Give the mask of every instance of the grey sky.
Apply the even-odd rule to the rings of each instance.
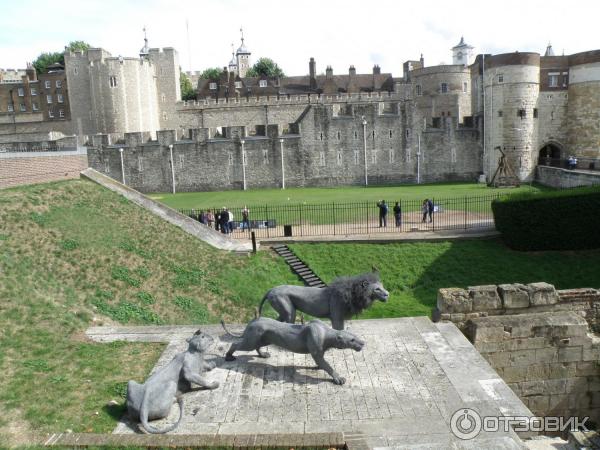
[[[272,57],[290,76],[308,73],[308,60],[312,55],[317,60],[317,73],[324,72],[326,65],[332,65],[335,73],[346,73],[351,63],[360,72],[370,72],[373,64],[380,64],[382,71],[401,76],[403,60],[418,59],[423,52],[426,65],[451,63],[450,48],[458,43],[462,34],[478,53],[500,53],[518,50],[543,52],[548,42],[552,42],[556,54],[567,54],[600,48],[600,34],[596,23],[600,12],[600,3],[595,1],[565,0],[526,1],[520,0],[457,2],[430,0],[426,2],[331,0],[278,1],[274,0],[202,0],[198,1],[180,0],[88,0],[23,1],[0,0],[0,68],[21,68],[43,51],[59,51],[71,40],[83,40],[109,51],[114,55],[135,56],[143,44],[142,27],[147,26],[150,47],[174,47],[179,51],[181,68],[199,70],[209,67],[226,65],[231,55],[231,43],[239,47],[239,28],[243,26],[247,45],[254,61],[261,56]],[[190,53],[186,35],[186,18],[189,24]]]

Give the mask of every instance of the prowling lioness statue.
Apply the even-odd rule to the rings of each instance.
[[[233,355],[235,351],[251,351],[256,350],[259,356],[265,358],[270,355],[261,351],[262,346],[275,345],[295,353],[306,354],[310,353],[319,368],[324,370],[332,377],[335,384],[342,385],[346,380],[337,373],[324,358],[325,352],[331,348],[342,349],[352,349],[356,351],[361,351],[365,343],[355,335],[347,331],[334,330],[319,320],[313,320],[305,325],[284,323],[265,317],[259,317],[250,321],[241,335],[236,335],[228,331],[223,321],[221,323],[227,334],[240,340],[233,343],[225,356],[226,362],[236,359]]]
[[[180,424],[183,414],[183,401],[182,394],[191,390],[192,383],[209,389],[216,389],[220,384],[216,381],[208,381],[204,376],[204,372],[212,370],[215,366],[214,362],[208,363],[204,361],[204,354],[213,341],[212,337],[198,330],[191,338],[187,339],[188,347],[186,351],[178,353],[167,365],[156,371],[143,385],[129,380],[127,388],[127,406],[129,415],[131,419],[140,421],[142,430],[148,433],[164,433],[174,430]],[[158,429],[150,425],[148,421],[167,417],[175,399],[179,405],[179,418],[177,422],[163,429]]]
[[[375,268],[373,272],[351,277],[342,277],[335,279],[328,287],[320,288],[289,285],[282,285],[273,288],[266,293],[259,306],[259,314],[261,313],[264,303],[268,301],[279,315],[277,320],[294,324],[296,317],[296,311],[298,310],[314,317],[331,319],[333,329],[344,330],[344,321],[368,308],[377,300],[386,302],[390,294],[384,287]]]

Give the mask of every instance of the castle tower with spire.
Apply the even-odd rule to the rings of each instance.
[[[236,74],[237,76],[238,72],[238,65],[234,50],[234,45],[233,43],[231,44],[232,50],[231,55],[232,55],[231,59],[228,65],[228,70],[230,73],[232,72]]]
[[[140,58],[144,58],[148,56],[149,52],[148,41],[146,33],[146,30],[145,25],[143,29],[144,33],[144,45],[141,49],[139,54]]]
[[[467,66],[471,64],[473,57],[473,51],[474,47],[469,45],[465,43],[464,38],[462,36],[459,43],[451,49],[453,54],[453,65],[462,65]]]
[[[248,70],[249,70],[251,62],[250,59],[251,53],[246,47],[244,41],[243,29],[240,27],[241,39],[241,45],[237,50],[235,55],[237,63],[237,72],[240,77],[245,77]]]

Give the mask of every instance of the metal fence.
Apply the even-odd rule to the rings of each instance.
[[[388,203],[388,212],[385,218],[380,217],[380,209],[375,201],[369,202],[307,204],[263,205],[248,206],[249,213],[247,222],[242,220],[242,207],[228,208],[229,212],[233,214],[233,219],[228,227],[232,237],[243,239],[250,237],[250,232],[255,231],[257,238],[330,236],[390,233],[398,233],[414,231],[432,231],[462,229],[494,229],[494,222],[491,207],[492,201],[507,194],[503,193],[487,194],[489,195],[449,198],[432,198],[434,209],[432,213],[423,214],[423,202],[419,200],[398,200],[401,211],[398,224],[394,212],[395,201]],[[208,209],[179,209],[180,212],[199,221],[209,210],[215,217],[222,208]],[[217,229],[216,223],[207,225]]]

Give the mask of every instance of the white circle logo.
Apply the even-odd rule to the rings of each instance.
[[[453,434],[460,439],[467,440],[475,438],[480,432],[482,428],[482,420],[478,413],[472,409],[467,408],[457,410],[452,416],[450,423],[451,429]]]

